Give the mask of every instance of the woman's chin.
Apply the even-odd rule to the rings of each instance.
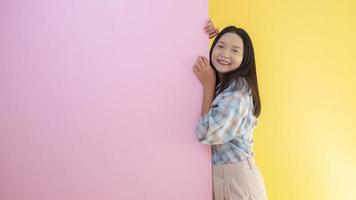
[[[229,71],[228,68],[219,66],[217,69],[217,71],[219,71],[221,73],[225,73]]]

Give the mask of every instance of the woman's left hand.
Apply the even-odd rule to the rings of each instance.
[[[205,32],[208,33],[209,37],[209,39],[211,39],[215,37],[219,32],[219,28],[217,27],[215,27],[210,18],[209,18],[205,26],[204,27]]]
[[[211,66],[207,58],[203,56],[198,56],[198,57],[194,66],[193,69],[195,73],[198,78],[204,89],[215,89],[216,83],[216,75],[215,71]]]

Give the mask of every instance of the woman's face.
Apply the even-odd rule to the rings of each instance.
[[[211,59],[212,63],[217,71],[221,73],[224,73],[237,69],[240,65],[242,61],[243,57],[243,41],[241,37],[235,33],[225,33],[219,40],[214,47],[213,51],[212,52]]]

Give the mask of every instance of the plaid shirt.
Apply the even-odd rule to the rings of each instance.
[[[232,81],[229,86],[216,97],[212,103],[212,105],[208,113],[200,117],[195,133],[198,142],[212,146],[213,161],[213,165],[220,165],[240,161],[248,157],[254,157],[254,152],[252,151],[253,139],[253,130],[257,123],[257,119],[253,114],[253,101],[250,89],[246,90],[247,82],[245,79],[241,78],[237,81]]]

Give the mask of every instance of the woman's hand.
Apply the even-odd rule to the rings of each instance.
[[[207,34],[208,32],[209,38],[210,39],[211,39],[215,37],[219,32],[219,28],[217,27],[216,29],[215,27],[210,18],[209,18],[204,28],[204,30]]]
[[[202,56],[198,56],[198,57],[194,66],[193,69],[194,72],[198,78],[204,89],[213,90],[215,90],[216,84],[216,75],[215,71],[211,66],[207,58],[206,58]]]

